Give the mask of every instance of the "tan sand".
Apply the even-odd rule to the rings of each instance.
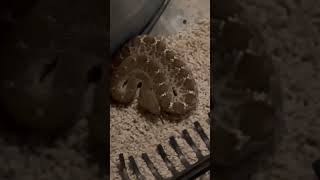
[[[148,153],[151,159],[162,175],[166,177],[172,176],[156,151],[156,147],[159,143],[163,145],[171,160],[180,171],[183,167],[176,155],[173,149],[169,146],[168,141],[170,136],[175,136],[184,153],[188,156],[190,162],[195,163],[197,159],[191,148],[187,144],[181,137],[181,133],[183,129],[187,129],[204,154],[208,154],[209,152],[199,136],[193,129],[193,122],[198,121],[209,136],[209,129],[208,118],[210,94],[210,26],[209,19],[204,19],[195,24],[187,25],[186,29],[176,34],[166,37],[169,47],[173,49],[180,54],[194,74],[199,90],[199,102],[197,110],[188,118],[178,123],[164,120],[163,122],[158,118],[140,114],[137,110],[137,101],[128,107],[119,107],[112,104],[110,108],[110,115],[111,121],[110,125],[111,151],[110,157],[111,167],[110,171],[112,180],[121,179],[118,173],[118,154],[123,152],[127,163],[128,161],[128,156],[132,155],[136,159],[142,173],[149,179],[153,179],[151,173],[144,162],[141,158],[141,153]],[[135,178],[129,170],[131,178]]]

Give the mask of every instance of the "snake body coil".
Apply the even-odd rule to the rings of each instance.
[[[172,51],[167,49],[166,44],[161,40],[157,38],[144,35],[135,37],[122,47],[115,57],[115,62],[111,82],[111,94],[112,98],[120,103],[129,103],[133,101],[136,95],[137,90],[140,89],[138,100],[139,105],[144,109],[154,114],[160,115],[161,114],[167,115],[174,118],[186,117],[190,112],[196,108],[197,104],[198,90],[194,79],[191,72],[183,61],[177,57],[177,54]]]

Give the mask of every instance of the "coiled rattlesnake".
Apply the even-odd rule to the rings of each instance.
[[[168,50],[166,45],[162,39],[155,37],[153,37],[146,35],[135,37],[125,44],[115,56],[114,58],[113,71],[111,81],[111,94],[112,98],[120,103],[129,103],[133,101],[136,95],[137,90],[140,88],[138,100],[139,106],[150,113],[176,119],[186,117],[192,110],[196,109],[197,104],[198,92],[197,86],[191,72],[183,61],[178,58],[177,54],[170,50]]]

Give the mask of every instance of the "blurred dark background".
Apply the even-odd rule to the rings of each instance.
[[[247,168],[241,169],[248,161],[238,165],[237,168],[230,169],[226,172],[235,174],[240,171],[251,171],[252,179],[270,179],[274,180],[287,179],[317,179],[311,165],[320,155],[320,135],[319,106],[319,47],[319,24],[320,2],[316,0],[305,0],[301,1],[291,0],[273,0],[269,1],[255,0],[231,0],[227,2],[223,1],[215,1],[216,5],[212,10],[216,20],[225,22],[231,20],[227,17],[233,16],[233,19],[240,19],[240,23],[229,23],[226,35],[214,46],[214,50],[221,51],[229,51],[223,60],[215,58],[216,61],[213,64],[216,68],[213,74],[215,91],[213,92],[212,97],[219,87],[217,82],[227,78],[226,74],[233,71],[232,66],[237,69],[237,64],[232,57],[230,49],[235,49],[239,50],[247,48],[248,40],[255,38],[260,39],[252,46],[258,51],[263,52],[272,59],[281,82],[283,107],[281,120],[286,124],[285,128],[275,123],[274,128],[279,129],[283,131],[282,138],[276,145],[274,153],[265,155],[266,159],[257,165],[257,169],[252,171]],[[257,63],[249,69],[254,71],[248,71],[247,78],[256,79],[262,72],[260,68],[261,64]],[[215,102],[216,109],[219,109],[219,102]],[[218,34],[219,29],[216,25],[214,29]],[[231,117],[237,117],[236,114],[231,113]],[[256,81],[257,85],[264,81]],[[219,116],[216,110],[214,115]],[[219,49],[226,47],[226,49]]]
[[[107,99],[106,94],[107,84],[105,75],[107,70],[108,44],[108,9],[107,2],[102,0],[92,2],[82,0],[78,1],[66,0],[68,1],[38,0],[25,1],[15,0],[11,1],[5,0],[0,5],[0,100],[0,117],[1,121],[0,136],[0,147],[1,151],[0,162],[0,179],[69,179],[101,179],[101,173],[106,175],[107,157],[108,151],[106,139],[107,135]],[[101,170],[98,166],[103,166]]]

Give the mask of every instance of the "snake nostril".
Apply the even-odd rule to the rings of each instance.
[[[139,82],[137,86],[137,88],[141,88],[142,84],[142,82]]]
[[[39,81],[41,82],[45,81],[48,76],[53,73],[57,66],[58,62],[58,57],[56,57],[49,61],[48,63],[44,64],[43,70],[40,75]]]
[[[122,83],[122,88],[123,88],[127,85],[128,81],[127,79],[126,81],[124,81],[123,85]]]
[[[177,92],[176,91],[173,87],[172,89],[174,96],[177,96]]]

